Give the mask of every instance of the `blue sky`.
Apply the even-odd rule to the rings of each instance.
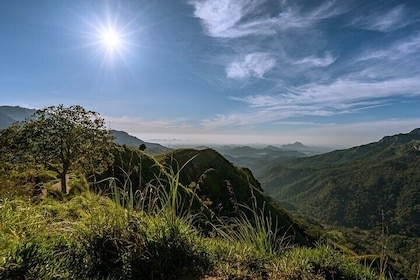
[[[61,104],[68,105],[79,104],[102,115],[114,129],[122,129],[144,140],[155,141],[168,145],[251,143],[283,144],[300,141],[308,145],[348,147],[379,140],[383,136],[412,130],[420,125],[420,1],[363,1],[203,0],[105,1],[67,0],[14,0],[0,2],[0,104],[36,108]]]

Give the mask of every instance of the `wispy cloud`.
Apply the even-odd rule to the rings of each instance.
[[[276,60],[270,54],[266,53],[257,53],[253,53],[247,54],[243,57],[238,58],[229,64],[226,69],[227,77],[237,79],[246,78],[250,77],[263,78],[264,74],[272,69],[276,66]]]
[[[204,27],[209,35],[213,37],[226,38],[233,38],[245,36],[253,34],[269,34],[273,32],[268,28],[261,28],[261,25],[269,23],[269,19],[261,19],[261,18],[245,23],[241,23],[244,18],[259,8],[266,1],[262,0],[245,0],[241,1],[231,0],[207,0],[203,1],[189,1],[195,7],[194,15],[198,18],[200,18]]]
[[[220,38],[237,38],[246,36],[263,35],[271,35],[277,32],[292,29],[299,29],[311,27],[314,22],[340,14],[342,10],[337,8],[334,1],[329,1],[325,2],[320,6],[310,11],[304,11],[297,6],[290,5],[287,1],[283,1],[278,14],[270,17],[270,13],[263,4],[269,1],[263,0],[244,0],[240,1],[234,0],[193,0],[189,3],[195,7],[194,16],[200,19],[204,28],[210,36]]]
[[[251,95],[243,97],[231,97],[232,100],[242,102],[249,106],[247,110],[217,116],[216,118],[203,120],[202,125],[211,128],[235,125],[245,126],[266,123],[278,122],[285,119],[293,117],[314,116],[331,116],[348,113],[354,113],[359,111],[392,104],[394,96],[404,96],[409,97],[420,96],[420,77],[416,77],[378,82],[365,82],[346,80],[339,80],[330,84],[312,84],[294,88],[286,89],[283,93],[276,95]]]
[[[401,39],[389,46],[385,46],[381,47],[376,46],[373,50],[371,49],[364,51],[360,56],[356,58],[356,61],[379,60],[399,60],[410,55],[419,55],[420,49],[420,33],[416,33],[418,34]]]
[[[399,5],[386,12],[380,11],[376,11],[371,14],[358,17],[352,21],[352,25],[362,29],[384,32],[394,31],[409,25],[419,20],[418,15],[410,13],[404,5]]]
[[[310,6],[298,4],[294,1],[282,1],[274,2],[266,0],[192,0],[188,2],[194,7],[194,16],[199,19],[206,34],[212,38],[224,39],[218,42],[230,50],[230,57],[219,55],[218,58],[224,69],[226,74],[224,78],[233,79],[263,78],[268,71],[275,70],[281,63],[283,68],[295,68],[286,75],[305,69],[326,67],[334,63],[337,57],[332,55],[331,51],[325,50],[325,46],[322,42],[322,30],[317,28],[318,24],[327,19],[340,15],[346,11],[343,4],[338,5],[335,1],[324,1]],[[311,54],[318,49],[321,55]],[[304,50],[308,45],[312,51]],[[304,36],[304,41],[298,38]],[[231,60],[232,53],[235,58]]]
[[[418,77],[420,74],[420,69],[418,66],[418,62],[420,59],[420,32],[413,35],[410,34],[405,38],[400,39],[388,45],[384,44],[381,46],[371,46],[367,48],[360,53],[356,54],[354,58],[346,62],[345,66],[347,71],[346,75],[347,79],[363,81],[382,81],[389,80],[408,79],[411,77]],[[400,90],[404,93],[404,88]]]
[[[296,139],[301,139],[304,143],[307,141],[316,145],[330,145],[333,143],[339,147],[344,148],[378,141],[386,135],[394,135],[400,133],[407,133],[417,127],[420,122],[420,118],[409,118],[407,119],[387,119],[378,121],[362,122],[356,122],[349,124],[339,124],[328,126],[315,126],[311,128],[306,128],[292,133]]]
[[[323,57],[309,56],[292,62],[292,64],[307,64],[311,66],[320,67],[325,67],[331,65],[337,58],[332,56],[330,53],[328,53]]]
[[[340,79],[330,84],[313,84],[305,85],[295,89],[294,92],[288,93],[285,95],[290,102],[305,103],[317,103],[324,104],[328,106],[362,100],[365,100],[377,98],[383,98],[395,95],[399,95],[401,96],[408,95],[415,96],[420,95],[420,76],[415,77],[381,81],[364,82]]]

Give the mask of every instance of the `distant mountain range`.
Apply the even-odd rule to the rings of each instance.
[[[22,121],[27,118],[31,117],[31,115],[37,110],[33,109],[24,108],[19,106],[0,106],[0,130],[8,127],[12,124],[16,122]],[[115,137],[115,141],[117,144],[138,147],[143,144],[147,145],[146,146],[146,151],[151,154],[157,154],[165,152],[170,149],[159,144],[155,143],[146,142],[137,138],[137,137],[128,134],[127,132],[115,130],[110,130]]]
[[[134,147],[138,147],[143,144],[147,147],[145,151],[151,154],[159,154],[170,150],[170,149],[161,145],[156,143],[146,142],[137,138],[137,137],[131,135],[124,131],[112,130],[111,129],[112,134],[116,137],[114,141],[118,144],[122,145],[126,145]]]
[[[216,146],[212,147],[237,166],[244,166],[251,169],[251,171],[255,174],[257,178],[259,174],[265,166],[273,164],[287,160],[291,158],[300,158],[323,153],[331,150],[332,149],[310,147],[306,146],[299,142],[295,142],[297,143],[284,145],[277,147],[272,145],[256,148],[258,147],[232,145]]]
[[[30,117],[37,110],[33,109],[24,108],[17,106],[0,106],[0,129],[3,129],[8,127],[12,124],[16,122],[24,120],[26,118]]]

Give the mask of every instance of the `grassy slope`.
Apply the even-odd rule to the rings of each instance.
[[[2,192],[0,199],[0,279],[79,279],[83,278],[100,279],[192,279],[204,279],[214,277],[218,279],[327,279],[333,276],[342,279],[373,279],[377,278],[366,268],[360,266],[354,256],[340,252],[327,245],[318,245],[314,247],[289,247],[290,243],[274,234],[271,221],[263,215],[267,212],[256,209],[249,218],[235,209],[237,215],[233,216],[230,210],[226,212],[233,218],[213,225],[215,230],[203,232],[197,222],[197,215],[192,212],[179,211],[178,207],[185,202],[185,194],[191,194],[191,187],[195,185],[186,183],[192,180],[199,182],[204,169],[213,168],[216,173],[203,180],[203,188],[209,188],[199,196],[190,196],[201,203],[200,210],[206,207],[215,215],[211,200],[201,201],[204,196],[210,199],[212,190],[224,197],[228,194],[216,186],[223,180],[229,180],[237,202],[249,202],[251,198],[244,195],[252,184],[257,201],[265,197],[249,170],[238,169],[227,162],[218,154],[210,150],[199,151],[187,150],[176,151],[172,157],[181,163],[195,153],[199,154],[184,169],[181,175],[175,172],[168,176],[171,170],[163,165],[169,158],[164,156],[158,160],[136,149],[119,147],[115,149],[116,163],[107,171],[120,181],[105,180],[94,188],[96,193],[104,193],[108,196],[93,194],[87,190],[83,178],[76,180],[73,173],[73,194],[66,196],[50,193],[56,199],[39,197],[35,200],[30,185],[31,176],[18,175],[20,182],[13,187],[19,189],[26,179],[28,183],[22,192]],[[295,233],[303,235],[299,223],[295,223]],[[18,174],[0,174],[12,181]],[[45,175],[41,181],[47,186],[49,176]],[[138,193],[130,192],[134,188],[138,188]],[[107,178],[105,173],[104,178],[96,177],[97,181]],[[287,214],[287,220],[294,218]],[[229,209],[229,203],[224,208]]]
[[[219,216],[233,216],[237,210],[246,211],[246,208],[253,208],[254,201],[250,198],[255,198],[257,208],[264,209],[265,214],[273,219],[273,223],[279,227],[283,233],[294,236],[297,243],[309,245],[316,241],[318,233],[311,231],[310,227],[301,221],[293,217],[286,211],[278,206],[262,189],[259,183],[248,169],[235,167],[216,151],[211,149],[207,149],[198,151],[191,149],[181,149],[162,155],[160,161],[166,164],[177,164],[180,166],[184,165],[188,160],[193,159],[185,166],[180,175],[180,182],[185,185],[190,185],[202,200],[207,202],[208,207]]]
[[[121,207],[110,199],[87,192],[62,202],[50,199],[44,199],[36,205],[25,199],[1,200],[0,225],[0,279],[7,279],[182,279],[244,279],[323,279],[332,275],[341,279],[377,279],[368,269],[359,265],[356,260],[337,251],[327,245],[320,245],[313,249],[300,247],[285,249],[280,246],[278,251],[268,252],[263,251],[252,240],[217,237],[204,237],[193,225],[188,217],[177,217],[173,220],[166,210],[160,211],[136,211]]]

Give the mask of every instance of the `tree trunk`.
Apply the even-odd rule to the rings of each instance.
[[[65,195],[67,192],[67,186],[66,173],[68,172],[64,171],[61,174],[61,190]]]

